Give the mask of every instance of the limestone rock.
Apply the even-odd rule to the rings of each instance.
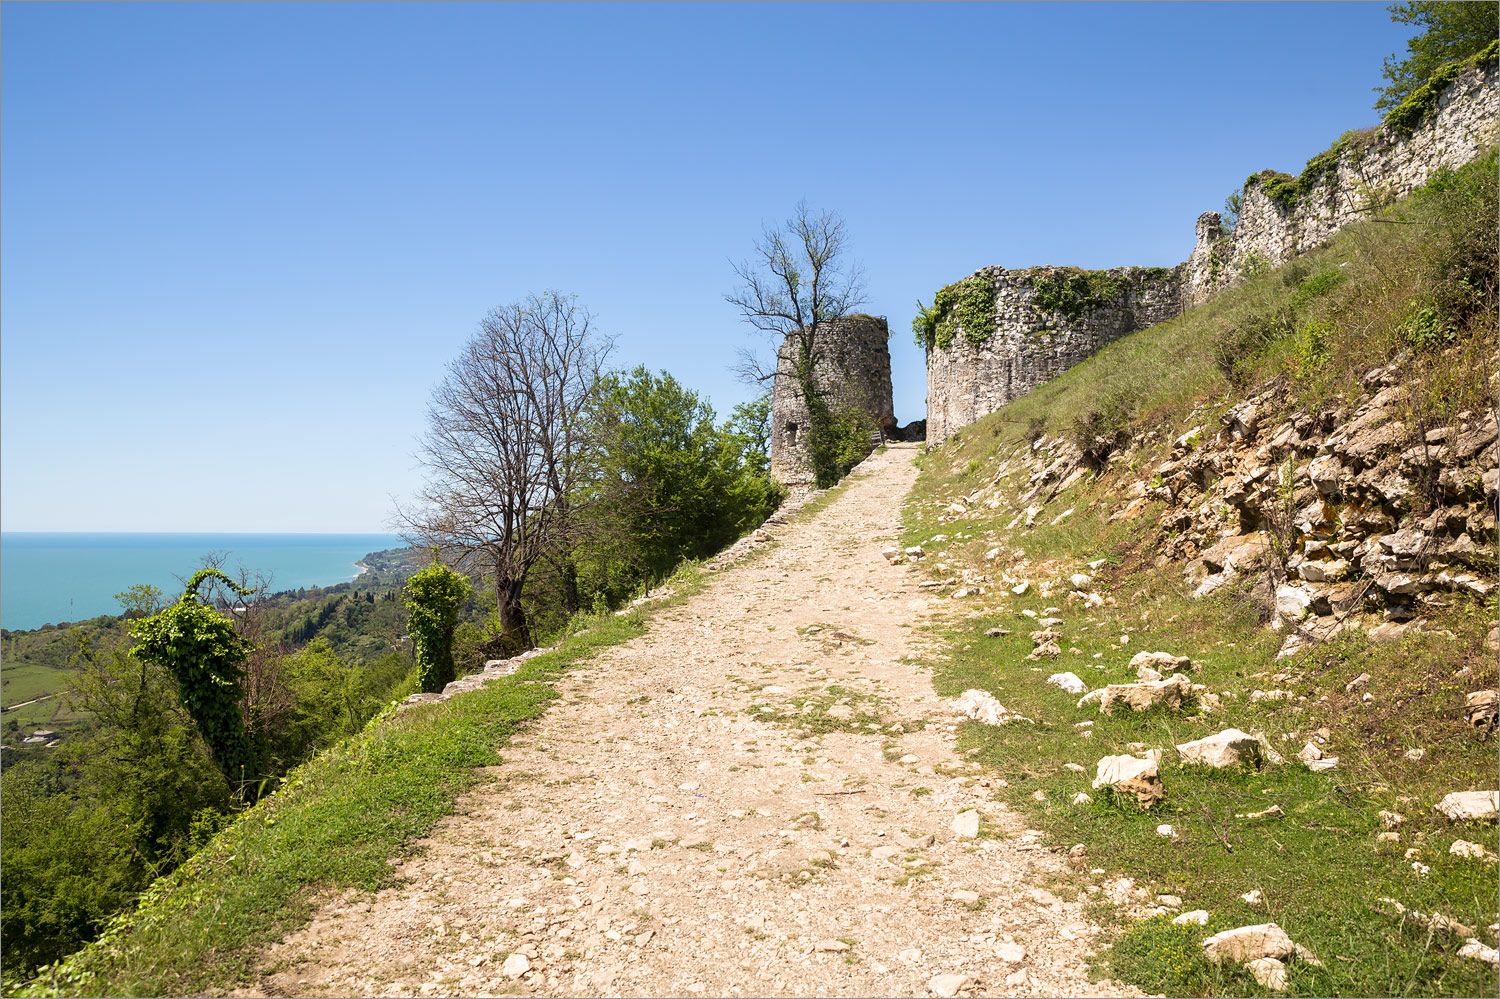
[[[1198,909],[1182,913],[1171,920],[1174,925],[1193,925],[1206,926],[1211,914],[1206,910]]]
[[[1275,922],[1234,928],[1212,935],[1203,941],[1204,956],[1212,963],[1220,964],[1226,961],[1241,964],[1263,958],[1285,959],[1297,955],[1297,947],[1290,938]]]
[[[1110,715],[1117,704],[1134,711],[1144,711],[1156,708],[1178,709],[1192,686],[1186,677],[1179,673],[1166,679],[1125,684],[1111,684],[1107,686],[1100,700],[1100,711]]]
[[[1025,958],[1025,950],[1022,945],[1012,942],[998,944],[994,951],[997,959],[1006,964],[1020,964]]]
[[[953,999],[959,992],[972,984],[972,979],[965,975],[953,973],[936,975],[928,981],[928,988],[933,994],[944,999]]]
[[[976,810],[970,809],[957,814],[952,823],[952,828],[956,836],[960,839],[972,839],[978,837],[980,817]]]
[[[1500,808],[1500,791],[1469,791],[1449,793],[1434,808],[1452,821],[1494,821]]]
[[[1285,964],[1279,959],[1272,957],[1265,957],[1249,961],[1246,966],[1258,983],[1275,991],[1285,991],[1287,987],[1287,972]]]
[[[503,975],[510,978],[517,978],[529,971],[531,967],[529,960],[525,955],[518,953],[512,953],[504,961],[501,970]]]
[[[850,946],[842,941],[835,939],[826,939],[815,942],[814,951],[820,953],[840,953],[850,951]]]
[[[1184,763],[1205,765],[1216,769],[1245,765],[1260,767],[1263,759],[1259,740],[1254,736],[1234,728],[1229,728],[1209,737],[1177,745],[1177,749]]]
[[[1146,809],[1165,796],[1156,761],[1126,755],[1106,757],[1098,761],[1096,777],[1092,785],[1094,789],[1109,787],[1121,793],[1134,796],[1138,805]]]
[[[1465,718],[1469,725],[1477,730],[1482,739],[1486,734],[1494,732],[1497,726],[1497,706],[1500,706],[1500,691],[1491,689],[1472,692],[1466,695],[1465,708]]]
[[[1071,694],[1082,694],[1088,689],[1083,681],[1072,672],[1065,672],[1051,675],[1046,682],[1050,685],[1058,687]]]
[[[1029,720],[1021,716],[1010,713],[993,695],[985,691],[971,688],[949,703],[955,713],[989,725],[1004,725],[1012,722]]]
[[[1500,967],[1500,954],[1497,949],[1486,945],[1476,938],[1469,938],[1457,953],[1459,957],[1483,961],[1494,967]]]
[[[1460,839],[1453,842],[1448,850],[1451,855],[1488,862],[1496,861],[1496,855],[1488,850],[1481,844]]]
[[[1135,670],[1144,666],[1163,673],[1183,671],[1192,669],[1192,662],[1189,657],[1181,656],[1174,656],[1168,653],[1158,652],[1141,652],[1134,655],[1126,666]]]

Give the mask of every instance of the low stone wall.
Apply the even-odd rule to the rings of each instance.
[[[1038,305],[1038,282],[1063,280],[1081,273],[1069,268],[1037,267],[1011,271],[990,266],[974,273],[992,287],[995,300],[995,330],[978,341],[959,333],[947,347],[932,346],[927,355],[928,439],[940,442],[954,430],[980,418],[1067,370],[1108,344],[1129,333],[1176,316],[1181,310],[1182,269],[1124,267],[1093,273],[1114,291],[1071,316]]]

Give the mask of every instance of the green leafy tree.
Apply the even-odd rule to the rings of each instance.
[[[236,632],[232,622],[204,600],[199,591],[203,583],[213,578],[240,597],[250,594],[219,569],[201,569],[191,577],[178,601],[157,615],[136,621],[129,632],[138,643],[132,652],[143,661],[164,668],[177,682],[180,701],[193,719],[219,767],[232,782],[244,782],[254,774],[254,762],[240,707],[244,664],[251,648]]]
[[[1396,3],[1387,8],[1395,22],[1420,27],[1422,32],[1407,42],[1407,57],[1398,60],[1394,54],[1386,59],[1382,74],[1388,83],[1377,91],[1380,95],[1375,105],[1376,109],[1387,110],[1398,106],[1443,65],[1475,55],[1500,36],[1500,5],[1492,0],[1460,0],[1437,2],[1418,0],[1418,2]]]
[[[614,574],[603,586],[612,600],[643,581],[664,578],[684,559],[702,557],[721,549],[773,510],[779,494],[765,473],[764,440],[752,425],[739,432],[716,424],[714,411],[701,397],[664,372],[654,375],[642,365],[628,373],[608,375],[591,414],[596,451],[591,462],[593,494],[583,508],[608,524],[590,532],[581,557]]]
[[[431,565],[410,577],[405,588],[406,605],[410,613],[408,628],[415,645],[417,673],[421,690],[425,692],[438,692],[455,678],[453,645],[460,609],[472,592],[469,580],[435,560]]]
[[[121,605],[123,614],[127,619],[146,617],[158,613],[162,608],[163,592],[158,588],[148,584],[136,584],[124,591],[113,596]]]

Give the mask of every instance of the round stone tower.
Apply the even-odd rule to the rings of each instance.
[[[814,381],[834,415],[854,408],[869,416],[874,426],[885,434],[895,427],[887,319],[859,314],[821,324],[818,331],[818,347],[814,370]],[[778,365],[773,387],[770,468],[773,479],[790,488],[806,488],[814,482],[808,438],[809,413],[794,371],[795,342],[790,334],[778,350]],[[872,435],[871,450],[879,442]]]

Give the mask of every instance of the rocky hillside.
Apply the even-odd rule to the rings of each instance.
[[[966,718],[959,749],[986,765],[1003,801],[1070,855],[1099,916],[1120,932],[1104,964],[1112,977],[1164,994],[1487,994],[1496,990],[1496,620],[1495,199],[1492,156],[1423,190],[1316,251],[1168,322],[1132,335],[931,449],[908,509],[905,546],[887,557],[915,564],[935,605],[946,608],[945,651],[930,658],[936,689]]]

